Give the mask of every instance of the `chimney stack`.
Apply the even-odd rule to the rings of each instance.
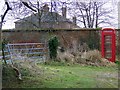
[[[48,4],[46,4],[42,7],[42,11],[45,12],[49,12],[49,9]]]
[[[65,19],[66,17],[66,7],[62,7],[62,15]]]
[[[73,22],[76,26],[76,16],[74,16],[73,18]]]

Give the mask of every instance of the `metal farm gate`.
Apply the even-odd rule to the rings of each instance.
[[[38,60],[42,62],[43,62],[48,59],[49,56],[48,51],[48,45],[45,43],[16,43],[10,44],[10,43],[6,45],[5,48],[4,52],[5,54],[5,58],[8,64],[9,63],[14,63],[15,60],[25,60],[23,59],[28,58],[32,60]]]

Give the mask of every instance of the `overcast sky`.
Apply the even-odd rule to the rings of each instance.
[[[110,8],[114,8],[114,11],[112,13],[113,13],[112,15],[116,18],[116,19],[113,21],[113,24],[115,22],[116,25],[112,26],[116,28],[118,28],[117,22],[118,23],[117,17],[118,18],[118,8],[117,8],[117,3],[119,0],[107,0],[107,1],[109,1],[108,5],[105,6]],[[6,15],[6,17],[5,17],[5,22],[3,23],[3,27],[2,27],[3,29],[12,29],[12,28],[15,28],[14,23],[15,20],[13,20],[13,18],[7,15]],[[4,12],[4,10],[6,8],[6,5],[4,4],[4,0],[0,0],[0,3],[1,5],[0,5],[0,16],[3,15]],[[74,1],[80,1],[81,2],[81,1],[86,1],[86,2],[90,0],[74,0]],[[52,0],[43,0],[44,2],[46,1],[48,2]],[[106,0],[100,0],[101,2],[106,1]],[[67,1],[67,0],[62,0],[62,1]],[[11,0],[9,0],[10,2]],[[12,0],[13,1],[13,0]],[[34,1],[35,1],[35,0]],[[98,1],[98,0],[97,1]],[[6,20],[7,19],[7,20]]]

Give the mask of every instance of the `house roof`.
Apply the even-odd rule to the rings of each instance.
[[[41,22],[63,22],[74,23],[72,22],[68,19],[62,16],[55,12],[45,12],[47,13],[43,13],[40,18],[41,18]],[[15,23],[20,22],[29,21],[27,22],[31,21],[34,22],[38,22],[39,18],[38,20],[38,13],[34,14],[32,14],[32,15],[24,18],[15,22]]]

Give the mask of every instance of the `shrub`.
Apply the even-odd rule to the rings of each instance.
[[[49,41],[49,49],[50,59],[56,59],[57,55],[58,42],[58,40],[56,36],[52,37]]]

